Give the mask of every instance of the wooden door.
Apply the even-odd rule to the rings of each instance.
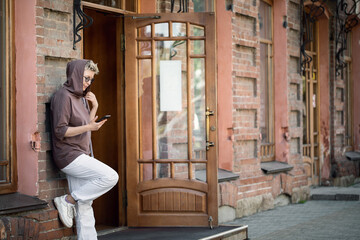
[[[303,73],[303,102],[304,106],[303,113],[303,153],[305,168],[308,178],[308,185],[318,185],[320,180],[319,173],[320,175],[319,147],[319,121],[320,117],[319,110],[319,88],[318,55],[318,37],[317,22],[311,23],[311,27],[313,36],[313,40],[306,45],[306,53],[312,60],[306,64]]]
[[[127,215],[129,226],[207,226],[212,219],[212,225],[217,225],[217,139],[215,63],[215,16],[211,13],[183,13],[179,14],[138,15],[125,18],[125,66],[126,146],[127,195],[128,199]]]

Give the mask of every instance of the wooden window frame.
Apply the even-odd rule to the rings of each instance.
[[[85,6],[89,8],[101,10],[114,13],[125,14],[131,14],[138,13],[140,8],[140,0],[135,0],[135,11],[132,11],[126,10],[126,0],[121,0],[121,7],[119,8],[112,7],[100,4],[89,2],[85,0],[81,2],[83,7],[84,6]]]
[[[16,142],[15,135],[16,137],[15,120],[15,86],[14,82],[15,76],[14,66],[15,62],[14,43],[14,10],[13,1],[9,0],[5,0],[5,12],[6,16],[5,31],[5,63],[6,79],[5,79],[7,87],[7,96],[6,96],[8,104],[6,112],[7,130],[6,129],[7,153],[7,160],[2,164],[8,166],[7,171],[7,178],[6,182],[0,184],[0,194],[4,194],[14,192],[16,192],[17,188],[17,174],[16,151]]]
[[[274,136],[275,126],[275,122],[274,89],[274,58],[273,60],[274,52],[274,43],[273,39],[274,31],[274,6],[272,0],[260,0],[263,2],[271,6],[271,20],[270,18],[271,24],[271,40],[260,38],[260,44],[267,44],[268,53],[267,64],[269,70],[271,70],[271,74],[268,75],[267,82],[268,86],[272,85],[270,89],[268,89],[269,93],[268,105],[269,111],[266,115],[270,115],[267,117],[268,121],[268,130],[267,128],[269,139],[269,143],[260,143],[260,158],[262,162],[273,161],[275,160],[275,140]],[[271,47],[271,51],[269,50]]]

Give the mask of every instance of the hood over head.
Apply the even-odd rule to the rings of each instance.
[[[87,64],[88,60],[83,59],[80,59],[69,62],[67,65],[66,73],[67,75],[67,81],[63,84],[64,88],[68,90],[70,92],[79,97],[83,97],[88,90],[89,86],[84,92],[83,89],[83,78],[86,62]]]

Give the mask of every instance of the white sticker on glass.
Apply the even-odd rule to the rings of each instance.
[[[160,61],[160,111],[182,111],[182,97],[181,74],[181,61],[177,61]]]

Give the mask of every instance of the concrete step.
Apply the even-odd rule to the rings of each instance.
[[[248,226],[246,225],[235,226],[235,225],[222,225],[212,229],[204,227],[152,227],[130,228],[125,228],[110,230],[102,231],[98,232],[98,240],[115,240],[119,239],[136,240],[155,240],[162,239],[181,240],[185,239],[190,240],[239,240],[248,239]]]
[[[310,199],[313,200],[330,200],[347,201],[359,201],[360,197],[359,195],[355,194],[312,194],[314,195],[310,195]]]
[[[244,226],[240,226],[233,229],[227,231],[221,232],[205,238],[201,238],[200,240],[243,240],[248,239],[248,226],[246,225]]]
[[[310,190],[310,199],[313,200],[328,200],[349,201],[359,201],[360,199],[360,185],[359,183],[349,187],[315,187]]]

